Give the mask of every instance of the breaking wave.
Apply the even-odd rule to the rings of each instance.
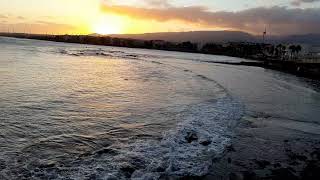
[[[5,76],[7,85],[2,87],[3,92],[7,92],[0,96],[3,100],[2,115],[3,119],[0,123],[0,179],[156,179],[168,177],[202,176],[208,173],[213,160],[220,157],[229,144],[233,134],[233,130],[239,119],[243,116],[244,110],[242,103],[230,96],[226,90],[213,80],[203,75],[197,74],[190,70],[172,66],[161,59],[185,59],[184,56],[175,57],[162,52],[126,49],[122,48],[98,48],[94,45],[87,48],[76,45],[61,47],[52,43],[46,46],[42,41],[39,46],[35,41],[24,41],[26,48],[14,45],[3,53],[9,58],[14,54],[19,57],[15,60],[21,64],[20,69],[11,72],[24,72],[15,74],[14,79],[9,75]],[[25,62],[25,53],[31,50],[37,50],[38,55]],[[83,61],[87,56],[102,57]],[[19,84],[18,89],[15,80],[20,78]],[[140,61],[121,61],[119,59]],[[189,58],[195,61],[200,60],[196,58]],[[16,96],[23,98],[18,100]]]

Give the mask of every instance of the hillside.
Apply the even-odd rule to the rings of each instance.
[[[109,35],[112,37],[125,38],[137,39],[146,40],[163,40],[173,42],[180,42],[187,41],[204,43],[207,42],[220,42],[241,41],[256,41],[256,38],[248,33],[236,31],[194,31],[192,32],[170,32],[156,33],[134,34]]]

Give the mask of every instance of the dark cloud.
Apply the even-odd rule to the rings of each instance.
[[[299,6],[303,3],[309,3],[320,2],[320,0],[294,0],[294,2],[293,0],[291,4],[295,6]]]
[[[181,7],[153,8],[146,8],[118,5],[109,6],[105,4],[101,4],[102,11],[109,13],[120,14],[139,19],[150,20],[154,20],[162,22],[174,20],[183,21],[189,23],[201,24],[202,26],[209,27],[217,27],[245,31],[253,33],[261,33],[266,25],[269,29],[270,32],[274,34],[318,33],[320,26],[320,8],[302,9],[298,8],[292,9],[285,7],[281,7],[277,6],[268,8],[264,7],[254,8],[236,12],[228,12],[224,11],[214,12],[209,11],[207,8],[199,6]]]

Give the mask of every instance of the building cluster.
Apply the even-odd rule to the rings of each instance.
[[[303,59],[314,59],[319,60],[320,54],[320,47],[317,49],[311,46],[288,44],[271,44],[261,43],[239,42],[217,43],[206,43],[202,44],[189,42],[171,42],[160,40],[142,40],[121,38],[105,36],[74,35],[41,35],[19,34],[14,34],[6,34],[6,36],[44,40],[60,42],[76,43],[85,44],[100,45],[124,47],[153,49],[175,51],[200,53],[231,56],[245,58],[265,60],[291,60],[295,61]]]

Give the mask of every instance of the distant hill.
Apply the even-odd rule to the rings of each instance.
[[[257,35],[253,35],[245,32],[237,31],[193,31],[189,32],[164,32],[156,33],[134,34],[114,34],[109,36],[113,37],[134,39],[147,40],[161,40],[173,42],[178,42],[189,41],[199,43],[208,43],[213,42],[217,43],[226,42],[262,42],[262,37]],[[320,45],[320,34],[307,34],[303,35],[299,35],[277,36],[267,36],[267,43],[273,43],[277,44],[280,43],[296,43],[305,44]],[[98,34],[91,34],[95,36],[98,36]]]
[[[112,37],[125,38],[137,39],[146,40],[161,40],[173,42],[179,42],[188,41],[201,43],[212,42],[220,42],[241,41],[256,41],[255,37],[247,33],[238,31],[193,31],[191,32],[170,32],[156,33],[134,34],[109,35]]]

